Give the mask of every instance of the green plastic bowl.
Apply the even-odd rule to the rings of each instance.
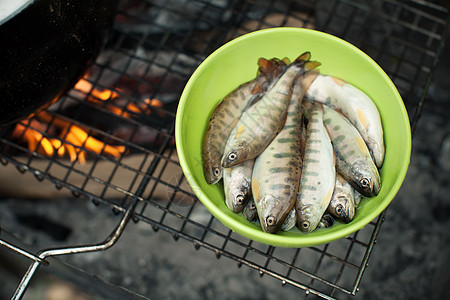
[[[225,44],[205,59],[191,77],[183,91],[177,111],[175,133],[177,150],[183,171],[194,192],[207,209],[220,221],[235,232],[250,239],[273,246],[288,247],[305,247],[323,244],[345,237],[362,228],[380,214],[392,200],[398,191],[405,177],[410,160],[411,148],[411,136],[409,120],[404,104],[395,86],[382,69],[368,56],[350,43],[329,34],[309,29],[284,27],[256,31],[240,37]],[[275,57],[280,58],[287,57],[292,60],[305,51],[311,51],[312,59],[323,63],[319,68],[321,73],[338,77],[361,89],[371,97],[379,109],[383,123],[386,151],[384,164],[381,170],[382,187],[377,197],[362,200],[352,223],[347,224],[339,223],[327,229],[319,229],[306,235],[296,228],[288,232],[280,232],[276,234],[265,233],[259,225],[248,222],[242,215],[231,212],[225,204],[222,184],[210,185],[206,183],[203,172],[201,152],[202,142],[210,116],[218,103],[234,88],[256,76],[258,58],[263,57],[269,59]]]

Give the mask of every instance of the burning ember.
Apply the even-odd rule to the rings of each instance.
[[[36,114],[33,118],[21,121],[16,125],[11,137],[26,144],[29,149],[47,157],[52,157],[55,155],[59,157],[68,157],[72,163],[77,160],[82,164],[86,163],[86,158],[89,152],[101,155],[111,156],[117,159],[126,152],[126,147],[122,145],[111,145],[101,141],[94,137],[89,135],[88,129],[83,128],[61,118],[53,116],[45,110]],[[162,107],[163,103],[157,99],[146,99],[139,104],[129,103],[120,107],[117,103],[120,98],[119,92],[108,89],[101,90],[94,88],[92,84],[86,79],[82,79],[75,85],[75,89],[88,95],[87,101],[101,105],[109,111],[116,115],[131,119],[143,114],[148,116],[151,112],[149,107]],[[41,133],[46,131],[57,137],[54,138],[46,137]],[[159,110],[158,115],[163,114]]]
[[[150,106],[157,107],[162,107],[163,103],[157,99],[151,99],[147,98],[140,104],[128,103],[124,108],[108,103],[105,108],[117,115],[122,116],[126,118],[133,118],[132,114],[144,114],[149,115],[151,111],[149,110]],[[111,101],[120,98],[120,96],[118,92],[107,89],[103,90],[95,89],[89,81],[85,79],[81,79],[75,86],[75,90],[76,89],[89,95],[88,100],[93,103],[100,103],[104,101]]]

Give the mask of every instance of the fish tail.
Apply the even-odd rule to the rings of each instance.
[[[310,51],[307,51],[303,53],[298,57],[296,58],[294,62],[306,62],[310,60],[311,56],[311,55]]]
[[[273,60],[268,60],[264,58],[259,58],[257,64],[259,68],[258,69],[258,75],[261,74],[269,74],[274,72],[274,70],[278,67],[277,62],[272,59]]]
[[[287,65],[289,65],[291,62],[289,58],[285,57],[282,59],[282,63],[283,62]]]
[[[321,64],[320,62],[314,61],[308,61],[307,63],[306,61],[304,68],[307,70],[312,70],[320,66]]]

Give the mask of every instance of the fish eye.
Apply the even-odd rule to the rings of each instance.
[[[302,221],[301,223],[301,227],[305,230],[306,230],[308,229],[310,225],[309,221]]]
[[[343,207],[340,203],[336,208],[335,210],[337,215],[341,215],[343,212]]]
[[[236,196],[236,202],[238,205],[242,205],[242,204],[244,201],[244,196],[240,194]]]
[[[362,178],[364,179],[361,179],[360,183],[362,188],[368,188],[370,185],[370,180],[366,178]]]
[[[233,161],[237,159],[237,154],[233,152],[228,155],[228,159],[231,161]]]
[[[215,176],[219,176],[221,171],[220,170],[219,168],[214,168],[214,172],[213,170]]]
[[[273,216],[269,216],[266,218],[266,222],[267,226],[271,226],[275,225],[275,218]]]
[[[255,204],[253,203],[250,204],[250,209],[252,209],[252,210],[256,208]]]

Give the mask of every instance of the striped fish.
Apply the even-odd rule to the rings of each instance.
[[[310,56],[310,52],[305,52],[291,64],[280,78],[265,94],[260,100],[244,112],[237,124],[231,133],[225,147],[224,155],[222,159],[222,166],[228,168],[243,161],[257,157],[269,144],[283,127],[285,121],[294,83],[298,76],[310,70],[315,68],[321,63],[315,62],[309,62]]]
[[[303,81],[304,76],[299,76],[295,82],[288,109],[285,123],[282,129],[268,146],[256,159],[252,179],[252,186],[253,194],[262,228],[265,232],[276,233],[281,227],[294,205],[301,175],[302,159],[300,150],[301,146],[301,131],[302,127],[301,120],[301,104],[306,88]]]
[[[251,188],[252,173],[254,164],[254,158],[243,162],[231,168],[225,168],[223,171],[223,179],[225,194],[225,201],[228,208],[235,213],[240,213],[246,205],[250,198],[252,197]]]
[[[377,167],[372,159],[368,149],[357,129],[346,118],[330,107],[324,106],[324,123],[330,135],[336,154],[336,166],[338,173],[354,187],[358,192],[367,197],[372,197],[377,195],[380,189],[381,185],[379,173]]]
[[[273,80],[282,74],[287,67],[284,62],[277,59],[266,60],[261,57],[258,61],[259,69],[259,75],[254,79],[241,85],[228,94],[218,105],[212,114],[203,140],[202,151],[203,167],[205,178],[208,184],[216,184],[222,177],[222,170],[221,161],[226,143],[231,132],[241,115],[243,110],[251,104],[257,101]]]
[[[323,112],[322,105],[316,104],[313,108],[304,114],[308,119],[306,138],[305,154],[303,160],[303,167],[298,195],[295,205],[297,213],[298,225],[300,229],[305,232],[311,232],[317,227],[330,202],[335,183],[335,162],[333,150],[330,139],[323,123]]]
[[[330,203],[327,209],[327,212],[337,219],[342,219],[346,224],[352,221],[355,214],[355,192],[353,187],[341,176],[337,173],[336,178],[335,187],[333,193]]]
[[[318,75],[311,85],[306,94],[305,97],[313,101],[328,105],[342,113],[357,129],[366,143],[372,157],[379,169],[382,166],[385,154],[385,149],[383,133],[383,129],[379,112],[376,106],[370,97],[361,90],[342,80],[331,76]]]

